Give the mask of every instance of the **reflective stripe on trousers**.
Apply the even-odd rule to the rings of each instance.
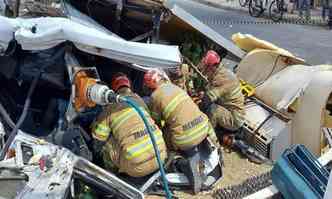
[[[139,142],[129,146],[126,150],[127,154],[126,155],[126,159],[130,160],[139,156],[147,151],[151,150],[153,147],[149,134],[147,135],[145,135],[143,140],[139,141]],[[160,145],[163,141],[163,139],[162,132],[158,129],[153,132],[153,133],[155,136],[157,145]]]
[[[174,137],[175,141],[176,144],[181,145],[187,144],[200,137],[204,135],[204,134],[208,134],[209,130],[209,122],[207,118],[205,118],[202,122],[192,128],[185,131],[184,131],[182,136],[176,136]]]

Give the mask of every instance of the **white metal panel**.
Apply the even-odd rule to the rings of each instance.
[[[95,28],[89,27],[65,18],[46,17],[30,19],[11,19],[0,16],[0,22],[9,23],[5,30],[0,32],[1,37],[9,38],[12,37],[13,27],[15,27],[15,38],[24,50],[42,50],[51,48],[65,41],[70,41],[74,43],[76,47],[83,51],[93,54],[113,59],[130,63],[134,63],[146,66],[163,68],[161,67],[173,67],[181,63],[181,58],[178,46],[170,46],[158,44],[149,44],[126,41],[117,37],[108,34]],[[8,45],[8,39],[0,39],[5,46]],[[35,28],[35,32],[31,31]]]
[[[191,14],[182,8],[178,2],[184,2],[188,4],[194,4],[196,3],[192,1],[178,0],[167,0],[169,1],[165,1],[164,6],[170,9],[172,13],[201,33],[215,42],[230,52],[235,56],[238,58],[242,58],[245,56],[245,52],[242,50],[232,42],[224,37],[220,34],[201,21]]]
[[[261,85],[256,88],[255,94],[257,97],[268,105],[280,111],[287,108],[305,89],[309,83],[313,76],[313,72],[314,72],[318,69],[310,66],[298,65],[294,65],[286,68],[275,74],[269,78]]]
[[[8,46],[8,44],[14,37],[15,28],[12,22],[11,24],[9,20],[5,20],[8,18],[0,17],[0,54],[4,52],[7,48]]]
[[[304,95],[299,98],[299,105],[296,113],[294,118],[292,122],[292,144],[303,144],[313,153],[318,156],[320,155],[321,151],[321,137],[322,113],[325,108],[327,101],[329,96],[332,91],[332,71],[321,71],[315,73],[311,81],[305,91]]]

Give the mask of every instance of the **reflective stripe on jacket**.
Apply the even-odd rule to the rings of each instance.
[[[210,77],[207,78],[211,81],[211,85],[206,89],[206,93],[210,100],[215,103],[225,108],[230,111],[239,125],[243,123],[243,118],[245,113],[244,108],[244,97],[241,90],[240,83],[238,79],[234,73],[228,69],[222,66],[219,66],[217,73],[215,73]]]
[[[192,99],[188,96],[186,92],[177,86],[168,82],[163,84],[158,88],[154,92],[151,97],[151,111],[155,113],[156,117],[160,116],[162,120],[165,120],[167,132],[170,134],[171,140],[174,147],[183,150],[189,149],[201,143],[205,139],[207,135],[209,130],[208,125],[208,120],[207,116],[199,110],[198,106],[194,103]]]
[[[106,137],[116,143],[118,153],[116,158],[114,158],[117,162],[114,163],[119,169],[119,171],[129,174],[130,176],[137,177],[147,175],[158,169],[158,165],[154,157],[156,157],[150,137],[143,121],[135,110],[125,103],[116,103],[108,106],[98,118],[93,133],[95,138],[101,138],[105,140]],[[141,98],[133,94],[130,96],[140,107],[149,122],[151,128],[156,139],[159,150],[163,161],[166,159],[166,146],[162,136],[162,133],[148,112],[145,104]]]

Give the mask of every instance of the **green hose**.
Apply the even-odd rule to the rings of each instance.
[[[158,164],[162,179],[163,184],[167,199],[171,199],[172,197],[172,195],[169,189],[168,184],[166,177],[165,171],[164,170],[162,160],[161,162],[160,152],[156,143],[156,139],[154,135],[151,130],[151,126],[150,126],[148,121],[144,114],[137,104],[128,97],[120,97],[120,101],[122,101],[126,103],[135,109],[135,110],[139,115],[142,119],[148,131],[150,138],[152,142],[153,146],[157,159]]]

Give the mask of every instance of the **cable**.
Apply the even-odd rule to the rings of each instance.
[[[16,135],[18,130],[23,123],[27,115],[28,110],[31,102],[31,97],[42,74],[42,72],[39,72],[39,74],[35,76],[32,82],[28,92],[27,97],[25,101],[23,110],[21,115],[18,121],[15,126],[12,130],[10,134],[0,155],[0,160],[3,160],[10,145],[14,139]]]
[[[122,101],[126,103],[135,109],[135,110],[139,115],[142,119],[147,129],[156,155],[159,168],[161,174],[162,180],[166,194],[167,199],[171,199],[172,197],[172,195],[169,189],[167,180],[162,161],[161,162],[160,152],[156,143],[156,140],[153,133],[152,134],[151,128],[149,124],[147,119],[142,111],[137,104],[128,97],[121,97],[120,96],[119,101]]]
[[[8,124],[10,128],[14,129],[15,128],[15,124],[12,120],[7,112],[1,103],[0,104],[0,113],[3,118],[7,124]]]
[[[256,88],[260,86],[264,83],[265,83],[266,80],[269,79],[269,78],[273,73],[277,65],[278,61],[281,56],[282,55],[278,55],[275,60],[274,63],[274,64],[271,71],[266,77],[264,80],[256,84],[258,85],[255,86]]]

